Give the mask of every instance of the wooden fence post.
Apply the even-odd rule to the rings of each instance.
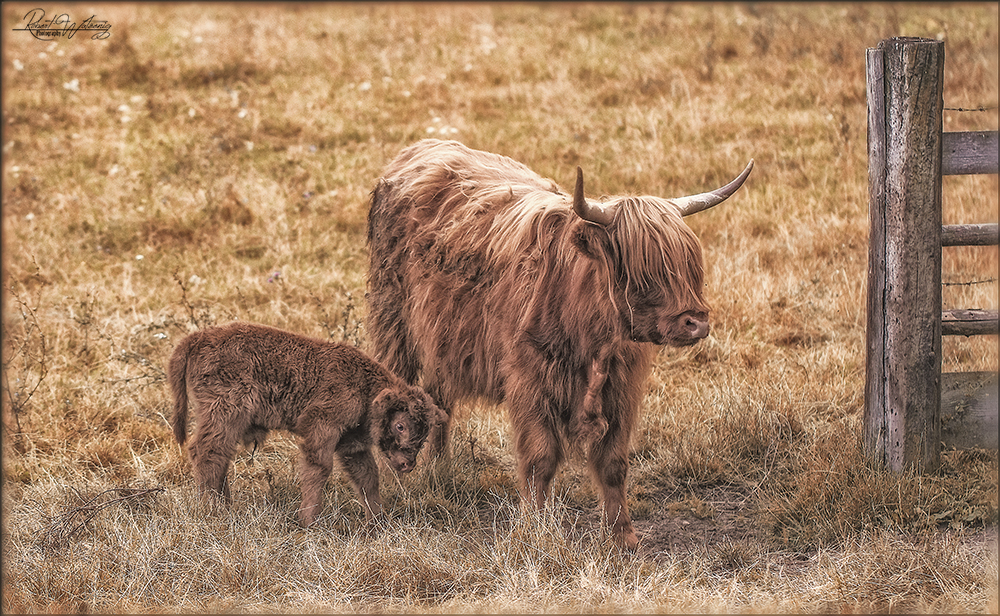
[[[867,456],[895,472],[911,467],[922,473],[934,470],[940,463],[941,277],[942,192],[941,181],[944,42],[925,39],[895,38],[882,41],[876,49],[868,49],[867,60],[870,237],[869,241],[867,349],[864,424],[864,444]]]

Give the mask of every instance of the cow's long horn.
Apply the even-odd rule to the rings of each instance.
[[[681,216],[687,216],[705,210],[721,203],[733,194],[741,187],[753,168],[754,162],[752,158],[742,173],[730,183],[713,191],[694,195],[677,198],[669,200],[678,208]]]
[[[580,216],[584,220],[604,226],[609,225],[613,219],[614,212],[605,209],[600,206],[588,203],[584,194],[582,169],[578,166],[577,173],[577,177],[574,194],[573,208],[576,214]]]

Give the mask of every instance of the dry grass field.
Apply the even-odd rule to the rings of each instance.
[[[868,217],[864,55],[882,39],[899,35],[946,39],[945,107],[986,111],[946,111],[945,130],[997,130],[998,4],[471,4],[467,5],[67,4],[44,9],[111,23],[110,37],[96,41],[84,32],[46,43],[19,29],[33,4],[3,4],[3,613],[17,612],[869,612],[997,612],[997,451],[947,451],[934,475],[889,474],[867,465],[861,447]],[[232,510],[212,510],[195,493],[188,461],[171,436],[164,366],[174,345],[190,330],[239,319],[365,346],[366,213],[369,194],[384,165],[403,147],[430,135],[516,158],[567,187],[582,166],[592,194],[688,194],[719,186],[756,159],[748,184],[723,205],[687,220],[704,245],[713,330],[699,346],[659,352],[633,442],[630,503],[642,541],[636,556],[619,554],[601,535],[596,496],[578,460],[556,477],[554,505],[541,514],[518,509],[511,446],[503,409],[473,404],[458,411],[450,461],[424,460],[406,477],[381,469],[389,526],[376,536],[362,531],[364,517],[349,485],[334,472],[319,523],[306,531],[297,526],[296,442],[280,434],[235,460]],[[945,308],[997,308],[997,248],[945,248],[944,277],[944,287]],[[996,175],[944,178],[945,223],[997,221]],[[945,371],[997,370],[997,340],[995,336],[944,340]]]

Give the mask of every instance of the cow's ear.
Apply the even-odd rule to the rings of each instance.
[[[601,255],[606,254],[607,249],[608,237],[607,231],[601,226],[591,223],[585,222],[577,226],[573,233],[572,241],[575,247],[586,256],[592,259],[601,260]]]

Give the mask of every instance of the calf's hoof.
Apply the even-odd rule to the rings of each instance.
[[[317,515],[316,508],[313,507],[308,509],[299,509],[297,517],[299,525],[303,528],[307,528],[315,522]]]

